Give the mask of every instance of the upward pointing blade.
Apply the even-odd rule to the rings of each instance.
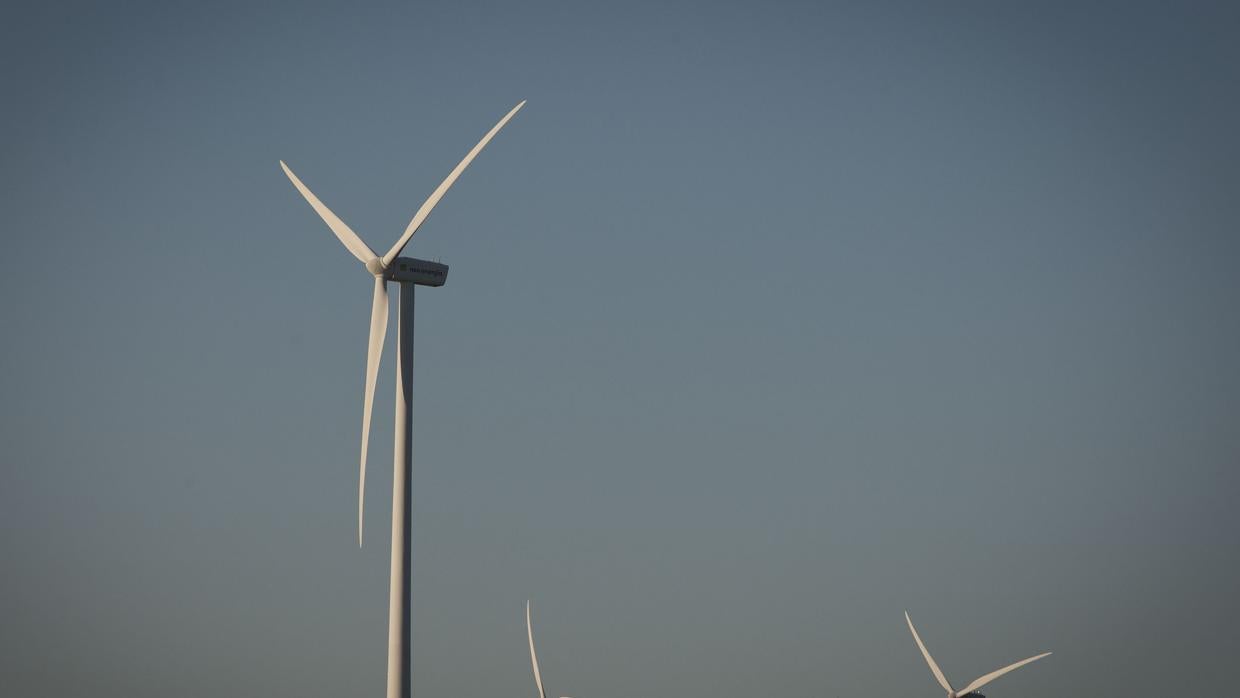
[[[329,209],[307,188],[281,159],[280,164],[285,173],[299,191],[331,229],[346,248],[364,264],[378,257],[346,224]]]
[[[359,485],[359,523],[358,527],[359,547],[361,547],[363,538],[364,503],[364,493],[367,455],[373,400],[379,366],[388,323],[388,298],[385,281],[382,276],[375,276],[375,282],[367,357],[366,376],[360,458]]]
[[[539,668],[532,635],[532,629],[530,613],[530,603],[527,599],[527,630],[531,659],[535,681],[538,688],[540,698],[546,698],[546,696],[541,679]]]
[[[446,192],[476,156],[514,115],[526,104],[524,100],[518,104],[495,125],[467,154],[464,158],[441,183],[419,209],[396,244],[383,256],[382,261],[385,267],[391,263],[400,253]]]
[[[931,656],[918,634],[913,625],[907,611],[905,613],[908,625],[917,644],[932,672],[942,687],[949,693],[956,693],[950,685],[935,661]],[[963,691],[959,693],[962,695],[968,691]]]
[[[979,689],[990,682],[1020,667],[1045,657],[1052,653],[1048,652],[1015,663],[1008,666],[985,675],[973,681],[966,687],[959,692],[963,695]]]

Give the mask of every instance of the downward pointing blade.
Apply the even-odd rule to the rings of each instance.
[[[359,547],[362,545],[363,535],[365,476],[372,408],[377,376],[388,323],[388,298],[385,281],[381,276],[375,276],[375,282],[367,357],[366,376],[360,458],[359,487],[359,523],[358,527]]]
[[[535,681],[538,688],[540,698],[546,698],[546,696],[541,679],[532,633],[532,629],[530,613],[530,603],[527,599],[527,630],[531,659]]]
[[[280,164],[287,176],[298,190],[333,231],[337,237],[354,256],[365,263],[378,257],[346,224],[329,209],[307,188],[281,159]]]
[[[387,266],[397,257],[446,192],[477,155],[514,115],[526,104],[524,100],[518,104],[495,125],[468,153],[464,158],[441,183],[419,209],[396,244],[382,258],[383,265]]]
[[[949,693],[956,693],[950,685],[937,664],[931,656],[918,634],[913,625],[907,611],[905,613],[907,622],[911,632],[917,644],[932,672],[942,687]],[[962,691],[958,693],[962,695],[968,691]]]
[[[1020,667],[1045,657],[1052,653],[1048,652],[1015,663],[1008,666],[985,675],[973,681],[966,687],[960,691],[961,695],[977,690],[992,681]]]

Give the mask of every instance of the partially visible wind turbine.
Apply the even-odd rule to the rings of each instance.
[[[346,224],[320,201],[302,182],[281,159],[280,164],[287,176],[342,243],[365,267],[374,278],[374,291],[370,324],[364,397],[359,479],[359,522],[358,527],[359,547],[363,543],[364,491],[369,434],[374,391],[388,319],[388,298],[385,283],[390,280],[406,283],[405,279],[396,277],[394,271],[409,271],[408,267],[393,271],[392,264],[447,191],[477,155],[499,131],[524,105],[523,100],[507,114],[475,145],[433,192],[417,211],[404,232],[388,252],[380,257]],[[423,268],[417,269],[423,275],[406,280],[415,284],[439,286],[446,280],[446,266],[422,261],[423,265],[443,266],[443,270]]]
[[[415,285],[443,286],[449,267],[436,262],[400,257],[401,252],[447,191],[476,156],[524,105],[523,100],[506,114],[464,157],[419,208],[401,236],[385,254],[379,256],[347,225],[312,193],[282,160],[280,165],[293,184],[348,250],[363,264],[374,280],[365,380],[359,478],[358,540],[362,543],[364,512],[364,493],[369,435],[375,385],[388,321],[387,281],[399,282],[396,413],[393,489],[391,566],[389,612],[388,698],[408,698],[410,694],[410,616],[408,604],[411,560],[410,551],[411,520],[409,483],[411,475],[411,419],[413,343],[413,306]]]
[[[960,690],[953,689],[941,670],[929,653],[913,625],[906,610],[905,615],[908,626],[919,648],[936,679],[947,693],[947,698],[956,698],[966,696],[976,691],[992,681],[1018,668],[1050,655],[1051,651],[1025,659],[989,673],[976,679]]]
[[[527,607],[526,611],[527,621],[527,633],[533,672],[536,683],[539,693],[539,698],[547,698],[543,685],[533,639],[530,611],[530,603],[527,599]]]

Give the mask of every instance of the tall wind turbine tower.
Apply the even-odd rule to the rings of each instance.
[[[360,457],[358,540],[362,544],[366,464],[374,391],[388,320],[388,281],[399,283],[395,426],[387,687],[387,698],[410,698],[410,624],[411,522],[410,499],[412,417],[411,413],[413,354],[414,290],[417,285],[436,287],[445,284],[448,267],[444,264],[399,256],[401,252],[447,191],[476,156],[524,105],[523,100],[503,117],[466,155],[423,203],[401,236],[388,252],[380,257],[348,226],[319,200],[281,160],[280,165],[293,184],[348,250],[363,264],[374,280],[374,288],[367,355]]]

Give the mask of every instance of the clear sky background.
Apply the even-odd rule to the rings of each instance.
[[[0,230],[0,675],[9,696],[380,696],[384,691],[393,370],[390,335],[376,405],[365,549],[355,546],[357,458],[370,279],[280,173],[280,158],[373,246],[384,250],[465,151],[519,99],[530,102],[465,173],[407,250],[452,264],[449,284],[418,292],[415,399],[414,694],[422,696],[533,698],[522,611],[530,597],[548,691],[580,698],[940,696],[902,621],[906,607],[950,678],[960,684],[1010,661],[1050,649],[1055,655],[990,686],[991,697],[1232,695],[1240,608],[1240,135],[1240,12],[1234,4],[783,3],[539,2],[379,4],[27,3],[7,7],[0,22]]]

